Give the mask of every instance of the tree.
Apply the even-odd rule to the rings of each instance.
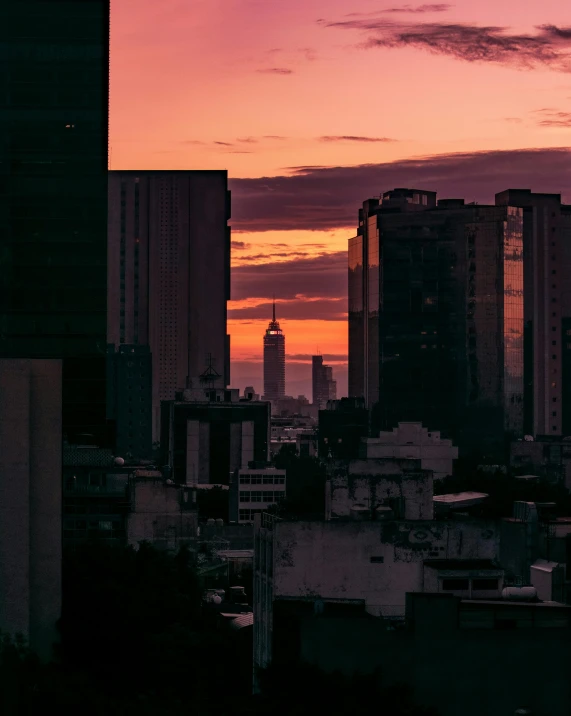
[[[325,467],[318,458],[310,457],[300,457],[296,455],[294,446],[284,445],[274,459],[275,468],[286,470],[286,498],[273,511],[278,514],[286,514],[300,518],[323,517],[325,509],[325,494],[326,472]]]

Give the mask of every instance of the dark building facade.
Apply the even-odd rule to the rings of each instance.
[[[437,202],[434,192],[397,189],[365,203],[360,211],[358,235],[349,244],[349,390],[351,397],[363,396],[372,412],[373,429],[391,429],[401,421],[417,421],[453,439],[464,453],[479,448],[488,456],[503,449],[505,435],[521,436],[523,429],[523,210],[513,207],[465,205],[462,199]]]
[[[285,395],[285,337],[279,323],[276,319],[275,304],[274,300],[273,309],[273,317],[268,327],[264,336],[264,397],[266,400],[275,401],[282,399]]]
[[[524,366],[525,380],[525,433],[534,436],[540,435],[571,436],[571,290],[566,283],[571,271],[571,206],[562,204],[560,194],[534,193],[527,189],[509,189],[496,195],[496,204],[502,206],[522,207],[523,216],[525,358]]]
[[[22,0],[0,4],[0,32],[3,38],[0,67],[0,198],[1,229],[0,240],[0,357],[63,359],[63,430],[69,441],[78,440],[81,434],[89,433],[101,444],[107,442],[105,400],[108,110],[109,98],[109,0]]]
[[[177,483],[193,485],[216,484],[228,485],[232,474],[238,469],[247,468],[250,461],[267,462],[269,451],[270,403],[239,399],[237,390],[206,390],[201,392],[186,391],[175,401],[164,401],[162,405],[161,426],[161,447],[163,463],[171,468],[173,477]]]
[[[218,387],[224,388],[230,384],[230,337],[227,333],[227,303],[230,298],[230,230],[231,198],[226,171],[110,171],[109,176],[109,205],[108,342],[117,345],[125,344],[148,345],[152,353],[153,385],[153,440],[158,441],[160,434],[160,404],[162,400],[173,400],[176,392],[183,390],[207,371]]]
[[[108,394],[107,402],[109,418],[115,423],[116,431],[115,450],[116,454],[127,459],[148,460],[152,458],[152,356],[148,346],[134,345],[119,345],[117,351],[113,345],[108,345],[108,378],[107,382]]]
[[[362,438],[369,437],[369,412],[365,406],[364,399],[341,398],[343,399],[327,402],[327,409],[319,411],[318,420],[318,453],[320,458],[347,459],[353,459],[358,457]]]
[[[312,356],[312,396],[313,404],[318,406],[323,409],[329,400],[336,400],[337,396],[336,389],[336,382],[333,378],[333,374],[332,367],[323,364],[323,356],[320,355],[316,356]]]

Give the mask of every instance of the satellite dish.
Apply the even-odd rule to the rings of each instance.
[[[125,460],[121,457],[116,457],[114,461],[114,464],[118,466],[122,466],[125,464]]]
[[[220,595],[217,594],[212,597],[212,603],[218,605],[222,603],[222,599]]]

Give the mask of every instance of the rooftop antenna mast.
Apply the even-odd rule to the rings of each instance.
[[[275,324],[276,318],[275,301],[275,292],[273,295],[273,321]]]

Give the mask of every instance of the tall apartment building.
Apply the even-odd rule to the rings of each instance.
[[[317,356],[312,356],[312,382],[313,404],[319,406],[319,409],[324,409],[328,401],[337,399],[337,387],[336,382],[333,378],[333,371],[331,366],[327,366],[323,364],[323,356],[319,355]]]
[[[151,351],[153,378],[152,382],[153,440],[158,441],[160,434],[160,401],[174,399],[175,392],[202,381],[219,388],[230,383],[230,340],[227,334],[227,302],[230,298],[230,200],[226,171],[112,171],[109,175],[109,244],[108,343],[148,345]]]
[[[420,422],[430,430],[438,430],[458,444],[461,451],[480,450],[488,457],[503,454],[504,435],[523,435],[523,210],[517,207],[467,205],[461,200],[436,201],[436,193],[417,190],[397,189],[365,203],[359,213],[358,235],[349,244],[349,395],[364,398],[373,412],[373,428],[386,430],[397,426],[399,422]]]
[[[62,360],[0,359],[0,510],[0,631],[14,636],[21,633],[42,659],[49,660],[53,657],[52,648],[58,637],[56,625],[61,615],[62,592],[61,573],[62,551]]]
[[[263,339],[264,345],[263,361],[264,371],[264,400],[277,401],[285,397],[285,336],[276,318],[275,301],[273,302],[273,316],[272,320],[269,324]]]
[[[109,88],[109,0],[22,0],[0,3],[0,26],[3,38],[0,77],[0,210],[0,358],[63,359],[63,430],[72,443],[88,432],[101,445],[107,441],[105,402],[108,122]]]
[[[537,193],[521,189],[509,189],[496,195],[496,204],[502,206],[522,207],[523,213],[525,359],[525,432],[532,435],[571,436],[571,288],[566,284],[571,270],[571,206],[561,204],[561,195]]]

